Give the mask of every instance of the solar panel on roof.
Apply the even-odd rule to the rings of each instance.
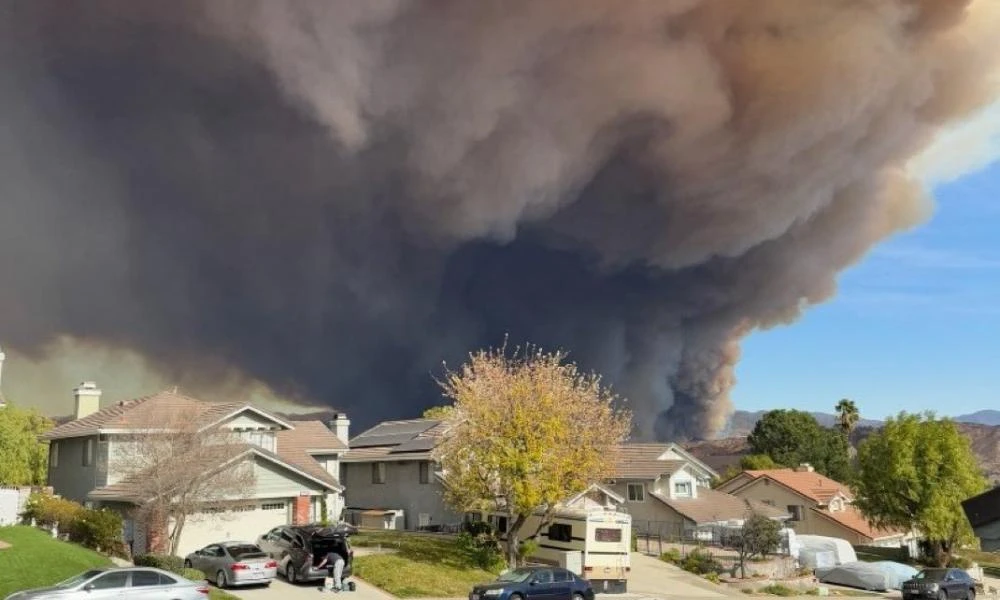
[[[404,443],[412,439],[415,434],[408,434],[384,435],[378,435],[374,436],[368,435],[363,435],[353,439],[350,443],[350,447],[355,448],[377,446],[393,446]]]
[[[424,432],[437,424],[437,421],[416,421],[412,422],[395,422],[381,423],[361,435],[392,435],[408,433],[414,435]]]
[[[391,453],[406,452],[425,451],[434,449],[437,441],[435,438],[427,437],[418,437],[401,444],[390,451]]]

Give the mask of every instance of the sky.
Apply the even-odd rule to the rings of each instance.
[[[991,148],[981,148],[972,173],[955,178],[962,169],[949,164],[955,144],[945,144],[928,179],[937,206],[927,224],[876,247],[863,262],[841,275],[839,293],[833,300],[808,310],[803,318],[791,325],[752,334],[745,342],[732,397],[737,409],[754,411],[785,407],[832,413],[837,400],[847,397],[855,401],[864,418],[880,419],[903,410],[913,412],[929,410],[952,416],[1000,407],[996,370],[1000,361],[1000,231],[1000,161],[984,167],[989,158],[1000,157],[1000,136],[990,133]]]

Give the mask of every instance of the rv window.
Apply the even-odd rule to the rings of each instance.
[[[621,542],[622,532],[620,529],[598,528],[595,531],[595,541],[600,542]]]
[[[554,581],[559,582],[574,581],[571,575],[567,570],[557,569],[553,571]]]
[[[548,528],[547,536],[550,541],[568,542],[572,541],[572,527],[567,524],[553,524]]]

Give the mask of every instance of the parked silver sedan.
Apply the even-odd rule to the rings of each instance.
[[[178,575],[158,569],[146,567],[91,569],[49,588],[40,588],[21,591],[7,596],[6,600],[118,600],[124,598],[142,598],[142,600],[207,600],[210,589],[204,581],[196,582],[188,580]]]
[[[197,569],[203,572],[209,580],[214,581],[218,588],[247,585],[269,585],[277,574],[277,563],[273,560],[256,545],[250,542],[230,541],[209,545],[190,554],[185,558],[184,567]]]

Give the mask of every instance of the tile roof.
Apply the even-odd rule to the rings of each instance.
[[[848,487],[817,472],[787,468],[781,469],[757,470],[743,471],[755,480],[765,477],[777,482],[816,502],[825,504],[835,495],[839,493],[849,499],[853,499],[853,495]],[[751,481],[743,485],[749,485]]]
[[[255,445],[242,443],[236,444],[219,445],[219,452],[217,456],[204,458],[199,464],[193,466],[200,470],[212,470],[229,461],[252,452],[256,453],[280,465],[285,465],[291,467],[325,483],[335,489],[342,489],[337,479],[327,472],[314,460],[306,455],[307,462],[303,460],[290,460],[284,456],[276,454]],[[143,486],[139,483],[148,477],[147,471],[133,475],[114,484],[95,489],[87,496],[92,499],[123,499],[135,501],[142,501],[141,494]]]
[[[347,450],[346,446],[326,425],[318,421],[300,421],[295,423],[295,430],[282,430],[277,433],[277,453],[279,457],[308,474],[329,484],[339,487],[339,482],[334,475],[329,473],[309,452],[314,451],[334,451],[341,453]]]
[[[242,403],[210,403],[176,393],[167,391],[134,399],[116,402],[90,415],[64,423],[43,434],[42,439],[57,439],[96,434],[100,429],[128,429],[132,427],[145,426],[159,414],[188,414],[193,419],[203,420],[207,423],[233,412],[246,405]]]
[[[832,512],[827,509],[812,507],[813,511],[847,528],[875,541],[881,539],[902,536],[906,532],[902,530],[873,527],[854,505],[847,504],[843,510]]]
[[[685,465],[685,461],[673,460],[658,460],[658,457],[671,448],[669,444],[634,443],[621,445],[618,450],[616,463],[614,471],[614,477],[620,479],[655,479],[664,474],[669,475],[674,473]]]
[[[700,525],[714,522],[743,519],[752,514],[759,514],[773,519],[790,516],[784,511],[761,502],[745,499],[705,487],[697,487],[697,498],[672,499],[668,496],[654,492],[651,495],[694,523]]]

